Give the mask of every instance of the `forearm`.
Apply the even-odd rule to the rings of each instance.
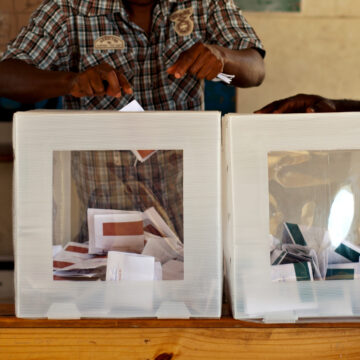
[[[72,85],[73,80],[76,75],[75,73],[67,72],[47,71],[39,69],[20,60],[10,59],[0,62],[0,97],[4,97],[25,103],[32,103],[46,99],[52,98],[65,95],[69,93]]]
[[[228,74],[233,74],[235,77],[232,82],[233,85],[246,88],[246,87],[259,86],[263,82],[265,75],[265,69],[264,60],[257,50],[251,48],[240,50],[235,50],[229,49],[215,45],[211,45],[216,47],[222,55],[224,62],[224,72]]]
[[[343,99],[345,100],[332,100],[334,103],[336,107],[336,111],[339,112],[349,112],[353,111],[355,112],[360,111],[360,101],[354,100],[349,100]]]

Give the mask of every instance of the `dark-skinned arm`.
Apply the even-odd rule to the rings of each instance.
[[[337,113],[338,112],[355,112],[360,111],[360,101],[356,100],[350,100],[345,99],[341,100],[332,100],[335,104]]]
[[[360,111],[360,101],[352,100],[335,100],[316,95],[301,94],[300,94],[272,102],[256,112],[260,114],[277,113],[303,113],[326,112],[341,112]]]
[[[125,93],[132,93],[131,87],[123,75],[109,65],[104,63],[80,73],[41,70],[20,60],[12,59],[8,59],[0,62],[0,96],[26,103],[32,103],[51,98],[67,95],[71,95],[75,97],[90,96],[100,96],[107,95],[116,97],[120,97],[122,89]]]
[[[265,76],[265,66],[263,58],[257,50],[251,48],[240,50],[234,50],[215,45],[210,45],[216,48],[222,55],[224,62],[224,66],[223,73],[236,75],[231,84],[238,87],[246,88],[261,85]]]
[[[199,79],[213,80],[219,73],[224,72],[235,76],[232,82],[233,85],[241,87],[249,87],[261,85],[265,75],[265,68],[263,59],[257,50],[251,48],[242,50],[232,50],[216,45],[208,45],[199,42],[181,54],[173,66],[167,69],[168,73],[173,75],[177,78],[181,78],[186,74],[190,74],[195,76]]]

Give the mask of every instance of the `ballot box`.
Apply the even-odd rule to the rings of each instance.
[[[234,317],[238,319],[258,320],[266,322],[291,322],[330,319],[336,321],[352,320],[360,315],[360,282],[359,278],[360,228],[360,115],[356,113],[328,114],[240,115],[228,115],[222,121],[223,137],[223,228],[226,288],[228,292]]]
[[[105,111],[59,111],[18,112],[14,117],[14,220],[16,315],[23,318],[42,318],[65,319],[88,317],[109,318],[151,317],[158,318],[218,318],[221,314],[222,286],[221,208],[221,120],[219,112],[129,112]]]

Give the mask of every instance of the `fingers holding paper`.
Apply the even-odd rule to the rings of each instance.
[[[119,71],[106,63],[103,63],[88,69],[83,72],[76,75],[73,79],[71,85],[70,94],[75,97],[92,96],[102,96],[106,95],[119,98],[123,93],[127,94],[131,94],[132,90],[131,86],[123,74]]]
[[[199,79],[205,79],[210,80],[214,79],[217,75],[223,71],[224,67],[224,60],[220,52],[215,47],[198,42],[189,49],[183,52],[176,61],[174,65],[167,69],[167,72],[178,79],[182,77],[186,74],[190,74],[195,76]]]

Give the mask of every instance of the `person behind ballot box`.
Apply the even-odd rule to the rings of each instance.
[[[204,106],[202,79],[213,80],[220,72],[235,75],[232,84],[241,87],[259,86],[264,78],[264,51],[261,42],[232,0],[45,0],[33,14],[28,24],[8,46],[0,63],[0,96],[23,102],[36,102],[44,99],[62,96],[64,109],[120,109],[135,98],[145,110],[201,110]],[[134,164],[135,158],[131,152],[85,152],[74,153],[73,166],[79,173],[73,174],[78,185],[79,196],[85,208],[89,207],[126,209],[131,208],[131,200],[123,204],[117,192],[127,188],[129,196],[134,196],[134,185],[129,185],[128,172],[121,168],[121,163]],[[142,170],[142,193],[149,193],[148,199],[154,197],[157,208],[164,207],[162,213],[168,213],[173,222],[170,226],[182,237],[182,217],[182,207],[175,201],[167,199],[163,192],[176,191],[181,195],[172,197],[182,201],[182,178],[177,175],[175,185],[165,186],[163,191],[161,184],[173,178],[169,172],[182,170],[182,157],[177,153],[159,152],[152,156],[151,162],[162,171]],[[119,186],[109,185],[109,177],[113,180],[115,175]],[[86,240],[87,235],[85,229],[79,239]],[[82,216],[85,222],[86,212]]]
[[[302,94],[297,95],[279,100],[273,102],[256,111],[257,114],[279,113],[304,113],[327,112],[339,112],[360,111],[360,101],[355,100],[337,99],[329,99],[318,95]]]

